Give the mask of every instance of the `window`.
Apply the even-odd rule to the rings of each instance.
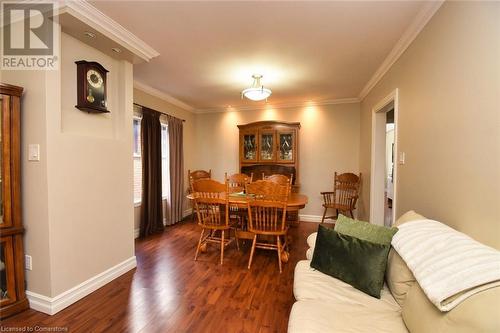
[[[168,200],[169,189],[170,185],[170,176],[169,153],[169,143],[168,126],[162,123],[161,128],[161,133],[162,155],[162,193],[163,199]]]
[[[140,130],[141,132],[141,118],[139,117],[134,117],[133,122],[133,126],[134,146],[134,156],[139,156],[140,158],[141,152],[141,143],[140,139],[141,135]]]
[[[133,131],[134,149],[133,153],[134,173],[134,203],[140,203],[142,195],[142,172],[141,149],[141,137],[140,133],[141,123],[141,117],[134,117],[133,122]]]
[[[134,204],[141,204],[142,194],[142,171],[141,148],[141,137],[140,132],[141,122],[141,118],[135,116],[133,120],[134,149],[133,153],[134,173]],[[169,153],[169,143],[168,128],[167,124],[161,123],[161,137],[162,171],[162,198],[168,200],[169,189],[170,185],[170,176]]]

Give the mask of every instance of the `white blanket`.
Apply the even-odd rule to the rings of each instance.
[[[500,252],[482,244],[463,234],[439,222],[431,220],[416,220],[398,226],[399,231],[394,235],[391,244],[407,264],[430,301],[441,311],[449,311],[469,297],[483,290],[500,285]]]

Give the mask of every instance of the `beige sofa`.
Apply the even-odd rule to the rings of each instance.
[[[307,260],[299,261],[295,269],[294,284],[294,294],[296,301],[291,310],[288,329],[288,333],[341,332],[434,332],[438,333],[465,332],[500,332],[500,287],[489,289],[472,296],[449,312],[441,312],[429,301],[403,260],[394,249],[390,250],[386,274],[386,283],[383,288],[380,300],[372,297],[339,280],[315,270],[310,267],[316,234],[311,234],[308,239],[309,249],[306,254]],[[398,225],[412,220],[423,219],[424,217],[412,211],[403,215],[395,224]]]

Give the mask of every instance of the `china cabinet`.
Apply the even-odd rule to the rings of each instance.
[[[261,121],[238,126],[240,133],[239,147],[240,155],[240,172],[248,174],[253,173],[255,179],[260,179],[263,173],[267,175],[276,173],[288,175],[293,174],[293,184],[297,187],[299,182],[298,147],[298,136],[300,128],[300,123],[295,122],[265,121]]]
[[[21,218],[20,153],[20,101],[23,88],[5,84],[0,84],[0,103],[1,107],[0,118],[0,143],[1,147],[0,160],[0,257],[0,318],[4,318],[28,308],[28,302],[25,295],[23,239],[24,230]]]

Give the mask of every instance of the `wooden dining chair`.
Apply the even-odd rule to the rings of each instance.
[[[262,177],[262,179],[265,180],[271,181],[281,185],[290,184],[294,183],[293,182],[293,174],[290,174],[290,177],[285,176],[287,175],[279,174],[274,174],[269,176],[265,176],[263,172]]]
[[[246,174],[240,173],[233,174],[229,176],[225,172],[225,179],[228,184],[229,193],[236,193],[244,191],[246,187],[246,185],[252,182],[253,172],[250,177]],[[239,208],[238,205],[230,205],[229,210],[230,216],[230,220],[233,221],[238,229],[245,229],[246,223],[247,210]]]
[[[229,211],[228,188],[228,184],[221,183],[211,179],[200,179],[192,183],[194,202],[198,219],[198,223],[202,228],[201,233],[197,247],[194,260],[197,260],[198,254],[201,248],[206,244],[210,242],[220,244],[220,264],[223,264],[224,248],[234,240],[230,238],[231,226],[229,222]],[[236,232],[235,233],[237,248],[239,248]],[[220,237],[215,234],[220,233]],[[227,238],[225,237],[227,231]],[[207,235],[204,234],[208,231]]]
[[[195,181],[202,179],[211,179],[211,168],[207,171],[203,170],[196,170],[192,171],[188,169],[188,194],[189,194],[193,193],[192,184]],[[195,217],[194,215],[195,209],[195,208],[193,203],[191,202],[192,209],[191,214],[193,221]]]
[[[225,178],[228,183],[229,188],[229,192],[231,193],[244,191],[247,184],[252,182],[253,177],[253,173],[249,176],[245,174],[241,173],[236,173],[229,176],[225,172]]]
[[[326,218],[331,219],[336,219],[339,213],[348,214],[354,219],[353,211],[356,207],[357,200],[359,196],[359,191],[361,180],[361,173],[358,175],[351,173],[344,173],[338,175],[335,171],[334,178],[334,189],[330,192],[321,192],[324,201],[323,205],[324,211],[321,223],[323,223]],[[334,209],[337,214],[333,216],[326,216],[327,210],[329,209]]]
[[[207,170],[209,171],[201,170],[196,170],[192,171],[188,169],[188,175],[189,185],[191,189],[191,184],[194,180],[195,181],[202,179],[211,179],[212,174],[211,173],[211,169]]]
[[[287,245],[287,232],[286,217],[287,203],[290,191],[290,184],[281,185],[268,180],[260,180],[247,185],[246,190],[247,195],[251,198],[247,204],[249,224],[248,222],[248,228],[254,235],[248,266],[249,270],[252,263],[255,248],[259,248],[272,250],[276,250],[278,254],[279,270],[281,274],[282,270],[282,254]],[[276,244],[262,242],[258,242],[258,236],[265,235],[276,238]]]

